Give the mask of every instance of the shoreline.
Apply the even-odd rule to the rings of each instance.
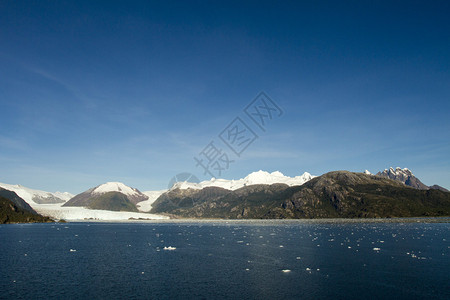
[[[182,219],[140,219],[118,220],[97,220],[93,219],[85,220],[86,219],[78,220],[65,220],[67,223],[59,223],[57,224],[80,223],[119,223],[128,224],[140,223],[171,224],[169,223],[178,224],[186,223],[190,224],[197,223],[202,223],[209,224],[207,223],[232,224],[250,224],[272,225],[287,224],[285,225],[294,224],[324,224],[347,223],[345,224],[358,223],[450,223],[450,217],[411,217],[409,218],[378,218],[374,219],[364,218],[353,219],[343,218],[308,219],[194,219],[190,218]]]

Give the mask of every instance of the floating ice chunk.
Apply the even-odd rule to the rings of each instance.
[[[378,248],[373,248],[374,251],[380,251],[382,249]]]
[[[281,272],[288,273],[292,271],[288,269],[284,269],[285,270],[281,270],[283,271]]]
[[[176,250],[176,247],[168,246],[169,247],[164,247],[163,250],[166,250],[171,251]]]
[[[70,252],[76,252],[78,250],[74,249],[70,249]]]

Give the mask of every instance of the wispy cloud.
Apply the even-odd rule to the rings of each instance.
[[[25,67],[27,70],[42,77],[46,79],[54,82],[59,84],[60,85],[64,86],[67,90],[73,91],[73,88],[65,82],[64,81],[45,70],[27,66],[29,67]]]

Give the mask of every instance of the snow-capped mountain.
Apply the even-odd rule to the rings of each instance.
[[[102,202],[107,205],[106,200],[107,199],[100,197],[106,194],[113,196],[119,194],[125,197],[124,199],[122,196],[122,200],[130,202],[134,204],[148,199],[148,197],[137,189],[128,186],[120,182],[108,182],[92,188],[91,188],[86,191],[75,196],[68,201],[64,206],[83,206],[88,207],[96,200],[102,198]]]
[[[307,172],[306,172],[299,176],[291,177],[283,175],[281,172],[277,171],[271,173],[261,170],[256,172],[251,173],[244,178],[236,180],[217,179],[213,178],[207,181],[203,181],[199,183],[183,182],[178,182],[171,188],[172,190],[177,188],[182,189],[202,189],[206,187],[219,187],[230,190],[235,190],[246,186],[258,184],[269,184],[281,183],[286,184],[290,186],[301,185],[315,177],[316,177]]]
[[[61,193],[63,192],[57,192],[53,193],[44,191],[31,189],[20,185],[15,185],[0,183],[0,187],[1,187],[7,190],[15,192],[18,196],[25,200],[26,202],[32,206],[35,204],[46,204],[63,203],[67,201],[74,196],[67,192]]]
[[[424,184],[416,177],[414,175],[408,168],[403,168],[397,167],[395,170],[392,166],[390,168],[378,173],[375,175],[403,182],[406,185],[419,189],[429,189],[429,187]]]

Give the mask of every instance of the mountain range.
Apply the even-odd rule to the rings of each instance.
[[[15,193],[5,196],[15,199],[15,205],[32,213],[40,212],[58,219],[62,216],[73,215],[75,211],[77,218],[90,212],[113,211],[131,214],[141,211],[175,217],[216,218],[312,218],[335,217],[379,217],[439,215],[450,215],[446,205],[446,195],[450,195],[446,189],[436,185],[429,187],[424,184],[407,168],[389,168],[374,175],[367,171],[363,173],[353,173],[345,171],[331,172],[318,177],[306,172],[299,176],[289,177],[277,171],[270,173],[260,170],[238,180],[213,179],[197,183],[187,182],[177,182],[168,190],[142,192],[119,182],[108,182],[89,189],[75,196],[68,193],[52,193],[31,189],[18,185],[1,184],[0,197],[8,190]],[[105,214],[94,213],[102,219]],[[414,201],[423,201],[421,206]],[[435,206],[431,205],[434,201],[438,201]],[[23,203],[17,200],[22,198]]]
[[[170,189],[202,189],[208,187],[217,187],[229,190],[236,190],[241,188],[247,186],[258,184],[271,184],[280,183],[285,184],[289,186],[301,185],[315,177],[316,177],[307,172],[306,172],[299,176],[292,177],[286,176],[280,172],[276,171],[271,173],[265,171],[259,170],[259,171],[251,173],[245,177],[237,180],[218,179],[214,178],[210,180],[199,182],[201,183],[183,182],[178,182],[173,185]]]
[[[78,206],[99,209],[122,211],[150,211],[152,203],[162,195],[176,189],[191,191],[196,191],[211,188],[217,188],[225,190],[235,190],[240,188],[257,184],[263,184],[268,185],[276,183],[281,183],[290,186],[301,185],[315,177],[306,172],[299,176],[292,177],[286,176],[277,171],[270,173],[261,170],[253,173],[239,180],[213,179],[198,183],[186,182],[177,182],[168,190],[140,192],[139,190],[129,187],[122,183],[118,182],[109,182],[90,189],[73,197],[67,202],[62,205],[66,207],[73,206]]]
[[[152,213],[167,213],[175,217],[192,218],[205,218],[254,219],[317,218],[363,218],[439,216],[450,216],[450,193],[432,189],[426,190],[417,189],[407,186],[402,182],[379,176],[343,171],[334,171],[312,179],[301,186],[289,186],[285,184],[257,185],[248,186],[232,191],[214,187],[205,188],[201,190],[190,190],[174,189],[160,196],[153,205]]]

